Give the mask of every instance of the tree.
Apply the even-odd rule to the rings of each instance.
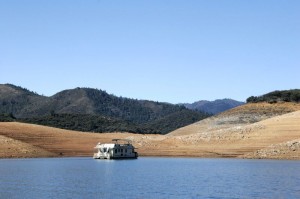
[[[258,97],[252,96],[248,98],[247,98],[246,102],[249,103],[254,103],[258,102]]]

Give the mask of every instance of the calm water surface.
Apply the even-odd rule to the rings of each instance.
[[[140,158],[136,160],[95,160],[91,158],[52,158],[48,159],[0,159],[0,198],[121,198],[300,198],[300,161],[245,160],[235,159],[207,159],[185,158]]]

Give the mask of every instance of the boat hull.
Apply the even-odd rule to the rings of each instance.
[[[136,159],[138,158],[138,154],[136,152],[134,155],[128,156],[111,156],[103,155],[95,153],[93,157],[95,159]]]

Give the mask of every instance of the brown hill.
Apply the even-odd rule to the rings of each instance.
[[[42,157],[65,156],[92,156],[93,148],[97,142],[109,142],[114,138],[124,138],[131,139],[137,148],[140,155],[167,156],[221,157],[260,158],[291,159],[300,159],[300,111],[295,111],[300,109],[299,104],[287,103],[282,103],[272,104],[263,103],[259,104],[247,104],[241,107],[225,112],[213,117],[178,130],[166,135],[142,135],[126,133],[106,133],[102,134],[78,132],[36,125],[12,122],[4,122],[0,123],[0,157]]]
[[[197,133],[201,133],[205,132],[209,134],[209,132],[222,129],[250,124],[264,120],[270,118],[288,113],[295,111],[300,110],[300,103],[284,102],[272,104],[264,102],[262,103],[248,103],[244,105],[237,107],[221,113],[215,116],[210,117],[190,125],[178,129],[168,134],[169,135],[184,135]]]
[[[109,142],[114,138],[124,138],[131,139],[133,143],[138,149],[139,154],[143,156],[171,156],[216,157],[264,158],[287,159],[300,159],[300,111],[296,111],[259,122],[242,126],[238,126],[212,131],[209,134],[205,132],[179,136],[165,135],[143,135],[124,133],[117,133],[99,134],[70,131],[36,125],[7,122],[0,123],[0,148],[1,150],[0,157],[42,157],[65,156],[92,156],[93,148],[97,142]]]
[[[5,136],[0,135],[0,158],[7,158],[26,157],[54,157],[57,155],[55,154],[54,154],[41,148],[37,147],[34,146],[21,141],[16,140]]]
[[[37,125],[13,122],[0,122],[0,143],[4,143],[0,146],[1,150],[0,157],[42,157],[65,156],[92,156],[93,151],[93,147],[99,142],[108,142],[112,139],[117,137],[122,138],[128,136],[132,134],[112,133],[106,134],[92,133],[88,133],[72,131],[49,127]]]
[[[176,138],[187,144],[198,146],[197,148],[209,151],[223,156],[236,157],[259,158],[272,158],[295,159],[300,159],[300,111],[297,111],[264,120],[259,122],[242,126],[234,126],[222,129],[214,130],[192,134],[179,136],[173,136]]]
[[[145,151],[155,151],[161,155],[172,155],[204,157],[228,157],[251,158],[263,158],[286,159],[300,159],[300,111],[295,111],[250,124],[226,126],[226,128],[221,128],[209,129],[205,131],[198,129],[198,133],[191,133],[180,135],[174,135],[170,134],[163,137],[148,136],[131,138],[138,144],[142,145]],[[195,126],[193,130],[197,130]],[[189,126],[189,131],[192,129]]]

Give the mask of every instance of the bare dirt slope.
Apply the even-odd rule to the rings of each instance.
[[[31,157],[36,157],[37,156],[41,157],[64,156],[92,156],[93,152],[93,147],[99,142],[108,142],[115,138],[121,138],[131,135],[129,134],[115,134],[117,133],[105,134],[87,133],[81,132],[71,131],[54,128],[37,125],[13,122],[2,122],[0,125],[0,143],[7,143],[1,147],[1,157],[29,157],[31,156],[27,154],[32,154],[31,146],[32,146],[38,155]],[[29,151],[26,153],[20,153],[20,151]],[[14,149],[15,153],[9,152]]]
[[[252,124],[240,126],[235,126],[223,129],[220,129],[208,132],[202,132],[193,134],[178,136],[172,136],[180,140],[184,143],[203,147],[207,150],[223,156],[257,158],[273,158],[296,159],[300,159],[300,111],[294,112],[275,117]]]
[[[0,136],[1,150],[0,157],[41,157],[64,156],[92,156],[93,148],[97,142],[109,142],[114,138],[126,138],[132,140],[140,155],[169,156],[221,157],[260,158],[291,159],[300,159],[300,111],[290,112],[298,109],[299,105],[285,104],[279,104],[275,107],[268,104],[255,104],[256,108],[254,106],[242,107],[246,111],[242,112],[235,109],[221,114],[216,117],[189,126],[185,128],[180,129],[181,133],[176,132],[166,135],[144,135],[124,133],[114,133],[102,134],[78,132],[22,123],[0,123]],[[253,108],[253,116],[249,112],[249,108]],[[260,122],[252,122],[254,117]],[[220,119],[215,119],[221,116]]]
[[[242,126],[250,124],[264,120],[270,118],[288,113],[295,111],[300,110],[300,103],[281,102],[283,103],[277,103],[273,104],[267,103],[249,103],[229,110],[221,113],[215,116],[208,118],[187,126],[180,128],[168,134],[171,135],[186,135],[190,134],[206,132],[208,133],[212,131],[234,127],[238,126]]]
[[[36,147],[32,145],[10,138],[0,135],[0,157],[3,158],[8,158],[27,157],[54,157],[57,155],[55,154],[38,147]]]

